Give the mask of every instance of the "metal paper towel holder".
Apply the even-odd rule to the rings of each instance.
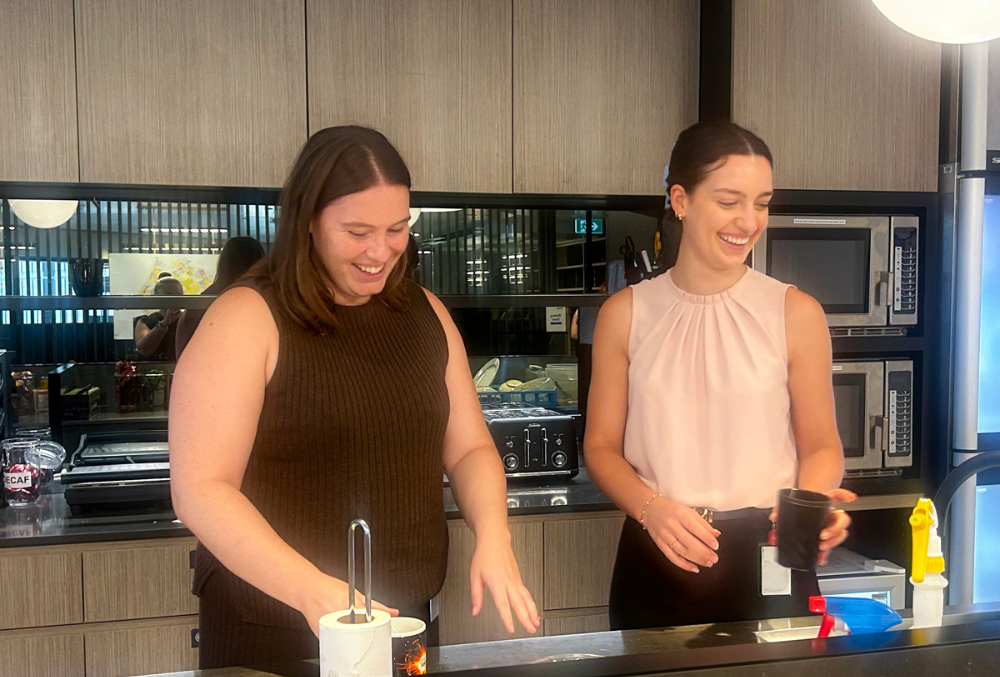
[[[368,524],[362,519],[354,519],[349,526],[348,559],[349,615],[339,618],[341,623],[354,624],[372,621],[371,543],[371,534]],[[365,612],[364,621],[358,620],[355,611],[356,579],[355,530],[358,526],[362,529],[364,540],[364,555],[365,597]]]

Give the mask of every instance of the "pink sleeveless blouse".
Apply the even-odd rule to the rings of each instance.
[[[788,286],[748,267],[742,278],[726,291],[702,297],[682,291],[673,283],[670,272],[632,287],[632,317],[629,341],[629,406],[624,438],[624,455],[641,479],[657,493],[686,505],[723,511],[751,507],[768,508],[775,504],[778,489],[796,485],[797,453],[791,426],[784,306]]]

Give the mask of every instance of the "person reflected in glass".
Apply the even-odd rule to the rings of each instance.
[[[265,250],[255,238],[244,236],[228,239],[219,256],[215,278],[212,284],[203,291],[202,295],[219,295],[245,274],[251,267],[265,256]],[[205,315],[205,309],[186,309],[178,321],[176,340],[178,356],[182,353]]]
[[[162,309],[156,312],[138,317],[134,329],[134,338],[137,352],[143,357],[155,361],[175,361],[177,357],[176,337],[177,333],[177,323],[183,310],[174,308],[172,309]],[[180,280],[172,276],[161,275],[154,287],[154,296],[177,296],[184,295],[184,287]]]

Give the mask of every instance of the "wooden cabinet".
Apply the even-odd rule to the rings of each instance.
[[[108,630],[98,629],[85,632],[86,670],[88,677],[127,677],[198,669],[198,650],[192,647],[192,633],[197,629],[197,617],[131,624],[127,627]]]
[[[83,620],[81,581],[81,556],[79,552],[66,548],[39,549],[35,548],[18,548],[0,551],[0,581],[4,582],[0,587],[0,630],[15,628],[28,628],[79,623]]]
[[[281,186],[307,133],[305,79],[305,20],[303,0],[75,0],[79,110],[80,179],[85,182],[196,185]]]
[[[601,610],[576,616],[558,617],[549,617],[544,620],[544,628],[545,636],[552,636],[606,631],[610,629],[608,613],[606,608]]]
[[[840,0],[836,2],[802,2],[798,0],[733,1],[732,119],[759,134],[769,145],[775,157],[775,187],[789,189],[892,191],[937,191],[941,53],[940,45],[910,35],[889,22],[869,0]]]
[[[197,649],[192,647],[192,633],[198,626],[198,600],[190,593],[192,577],[190,554],[197,542],[193,537],[134,541],[0,549],[0,579],[9,582],[0,587],[0,675],[15,677],[118,677],[197,669]]]
[[[441,644],[457,644],[517,638],[530,636],[515,618],[515,632],[512,636],[504,627],[489,592],[484,593],[483,609],[477,617],[471,616],[470,567],[475,548],[475,536],[463,521],[458,520],[449,523],[449,533],[450,543],[447,578],[440,595],[439,631]],[[518,564],[524,584],[537,602],[541,598],[542,578],[542,549],[543,527],[541,521],[519,521],[512,519],[510,526],[512,548]]]
[[[493,193],[511,192],[511,1],[503,0],[309,0],[308,7],[308,73],[310,133],[333,125],[360,124],[380,130],[398,148],[411,170],[414,190]]]
[[[554,635],[608,630],[608,596],[618,541],[624,516],[616,512],[526,516],[510,518],[510,527],[513,549],[525,585],[531,593],[543,621],[536,635]],[[474,619],[470,614],[469,568],[475,548],[475,537],[463,521],[449,522],[450,549],[447,578],[440,596],[440,641],[442,645],[490,641],[529,636],[517,622],[514,636],[507,633],[488,593],[480,616]]]
[[[571,609],[585,607],[607,607],[611,578],[624,517],[620,515],[598,518],[568,519],[547,521],[544,526],[544,610]]]
[[[0,23],[0,82],[5,83],[0,102],[0,181],[51,181],[70,182],[79,180],[74,41],[73,0],[5,0]]]
[[[76,633],[56,633],[49,631],[33,636],[22,632],[0,634],[0,675],[7,677],[85,677],[85,653],[83,635]]]
[[[663,194],[662,173],[677,133],[698,119],[698,63],[699,3],[695,0],[514,0],[514,144],[514,191],[528,193],[625,194]]]
[[[85,623],[185,615],[198,613],[198,600],[191,592],[193,571],[190,566],[190,554],[197,544],[192,537],[178,544],[162,545],[156,541],[149,541],[136,547],[114,547],[83,552],[83,594],[85,610]]]

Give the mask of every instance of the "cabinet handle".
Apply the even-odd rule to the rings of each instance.
[[[191,630],[191,648],[200,648],[200,628],[195,628]]]
[[[195,569],[196,563],[196,555],[197,551],[192,549],[189,553],[189,569]]]

